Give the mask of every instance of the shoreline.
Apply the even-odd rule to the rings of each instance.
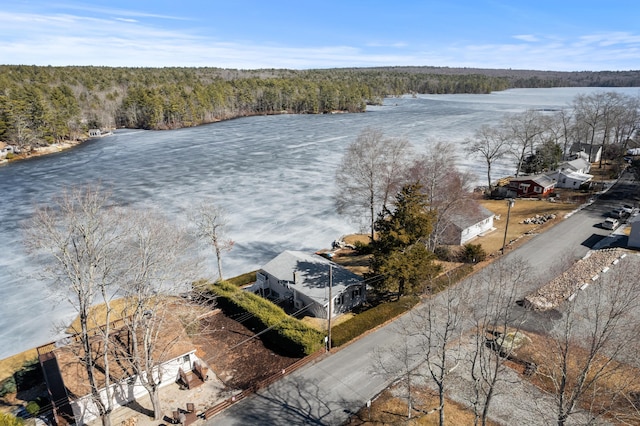
[[[66,141],[41,147],[37,147],[26,153],[16,154],[12,159],[0,158],[0,166],[14,162],[42,156],[59,152],[70,149],[90,140],[103,138],[113,135],[114,129],[110,129],[108,133],[95,137],[87,137],[71,141]],[[245,113],[228,117],[218,118],[189,126],[182,126],[168,127],[153,129],[131,128],[122,128],[133,130],[148,130],[161,131],[176,130],[184,128],[197,127],[243,118],[259,116],[280,115],[292,114],[297,115],[304,115],[310,113],[302,113],[296,114],[283,110],[284,111],[265,113]],[[335,110],[325,113],[315,113],[318,114],[338,114],[365,113],[366,109],[361,112],[352,112],[344,110]]]
[[[93,138],[88,138],[86,139],[80,139],[73,141],[66,141],[42,147],[37,147],[26,153],[17,154],[11,159],[4,158],[0,160],[0,165],[5,165],[14,162],[47,155],[64,151],[75,147]]]

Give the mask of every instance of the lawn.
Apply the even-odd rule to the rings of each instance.
[[[489,254],[498,252],[502,247],[505,235],[505,228],[507,225],[507,217],[509,217],[506,242],[515,241],[528,234],[535,233],[543,230],[563,219],[564,215],[576,209],[579,205],[574,203],[550,202],[545,200],[529,199],[517,199],[510,210],[510,214],[508,215],[508,200],[481,200],[480,203],[486,208],[495,214],[494,224],[495,230],[484,235],[472,241],[473,244],[481,244],[485,251]],[[543,225],[527,224],[523,223],[525,219],[535,217],[536,215],[545,216],[551,214],[555,214],[556,218],[547,222]]]
[[[395,424],[429,426],[439,424],[439,412],[433,409],[438,406],[438,398],[435,392],[423,387],[416,387],[414,393],[416,408],[412,414],[412,419],[407,419],[407,400],[396,396],[395,385],[384,391],[371,402],[371,406],[363,408],[352,416],[346,424],[348,426],[373,425],[390,425]],[[472,425],[474,421],[474,416],[472,411],[462,405],[447,399],[445,406],[445,423],[451,425]],[[488,419],[487,426],[493,426],[497,424]]]

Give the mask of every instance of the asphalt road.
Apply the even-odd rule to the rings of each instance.
[[[402,344],[401,337],[394,322],[371,333],[340,350],[284,378],[253,396],[241,401],[208,421],[208,425],[244,425],[248,424],[289,425],[309,424],[320,425],[338,425],[346,421],[350,414],[357,411],[390,384],[389,380],[375,373],[374,363],[371,356],[375,348]],[[516,256],[527,260],[539,275],[538,284],[542,284],[557,274],[561,267],[584,256],[592,247],[611,232],[599,227],[607,212],[616,206],[623,204],[637,205],[639,200],[638,184],[632,180],[632,176],[624,176],[608,192],[602,195],[592,204],[581,209],[546,232],[538,235],[497,261],[504,261]],[[556,319],[562,314],[553,311],[543,314],[530,315],[528,322],[531,328]],[[523,297],[534,288],[518,288],[519,296]]]

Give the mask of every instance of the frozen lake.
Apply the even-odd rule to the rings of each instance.
[[[558,88],[554,89],[517,89],[485,95],[427,95],[386,99],[383,106],[369,107],[365,114],[288,115],[250,117],[174,131],[120,130],[113,136],[91,141],[69,151],[0,167],[2,194],[0,201],[0,298],[3,302],[0,315],[0,358],[54,340],[53,325],[74,317],[71,305],[48,292],[46,283],[32,278],[38,267],[28,261],[23,248],[20,223],[30,216],[36,203],[45,203],[64,186],[99,182],[112,189],[118,202],[155,206],[174,219],[186,220],[188,207],[208,197],[227,211],[229,218],[228,235],[237,244],[223,259],[225,276],[229,277],[256,269],[284,249],[315,251],[329,247],[332,240],[360,229],[336,214],[333,205],[334,173],[345,149],[366,126],[381,128],[386,135],[407,138],[418,151],[426,152],[435,141],[464,142],[481,124],[495,124],[507,113],[518,113],[530,108],[565,108],[577,94],[606,89]],[[486,170],[482,161],[461,156],[458,167],[474,172],[480,185],[485,183]],[[514,173],[512,164],[503,164],[492,172],[494,177]],[[215,277],[213,256],[207,262],[207,276]],[[617,90],[633,95],[638,95],[638,88],[626,88]]]

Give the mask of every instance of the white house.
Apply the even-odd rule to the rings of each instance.
[[[558,171],[571,171],[580,173],[585,174],[589,173],[591,167],[591,163],[585,158],[580,157],[573,160],[564,162],[558,166]]]
[[[480,235],[494,229],[494,214],[490,211],[473,200],[468,200],[459,206],[454,212],[444,219],[446,222],[446,228],[441,239],[442,243],[450,245],[463,245]]]
[[[38,348],[39,359],[50,397],[53,402],[54,415],[64,423],[80,425],[85,425],[99,417],[99,411],[89,385],[86,369],[81,361],[79,345],[79,340],[74,336],[67,342],[51,343]],[[195,364],[198,363],[202,366],[207,365],[195,355],[196,348],[187,340],[179,339],[171,342],[168,346],[162,345],[157,351],[166,352],[159,364],[153,371],[154,376],[161,379],[160,387],[175,383],[180,377],[180,370],[192,377]],[[148,394],[137,376],[128,371],[125,363],[123,364],[114,359],[109,365],[111,378],[110,393],[113,397],[114,410]],[[105,381],[99,366],[96,370],[96,380],[103,385],[99,392],[103,401],[107,401],[107,389],[104,385]],[[96,341],[96,350],[100,343]]]
[[[556,178],[556,187],[561,188],[567,188],[578,189],[584,184],[592,180],[594,176],[589,174],[580,173],[571,171],[558,171]]]
[[[593,179],[593,175],[587,174],[590,170],[591,164],[586,158],[580,157],[568,162],[561,163],[553,177],[556,181],[556,187],[561,188],[565,188],[578,189],[582,185]]]
[[[366,289],[363,279],[359,276],[321,256],[297,251],[284,251],[266,264],[257,273],[256,283],[249,289],[269,298],[281,301],[288,300],[292,302],[294,309],[303,310],[316,317],[328,318],[329,296],[330,291],[332,300],[331,311],[333,316],[346,312],[364,302]]]
[[[165,386],[176,382],[179,377],[179,370],[181,369],[188,372],[192,370],[194,363],[198,359],[195,354],[195,347],[193,350],[170,360],[162,364],[156,368],[156,374],[162,373],[161,388]],[[131,377],[123,381],[111,385],[111,392],[114,397],[114,410],[124,406],[135,400],[148,394],[147,390],[143,387],[138,377]],[[72,408],[77,425],[83,425],[99,417],[99,412],[92,395],[84,395],[86,396],[71,400],[70,404]],[[100,393],[103,400],[106,400],[106,388],[103,388]]]

